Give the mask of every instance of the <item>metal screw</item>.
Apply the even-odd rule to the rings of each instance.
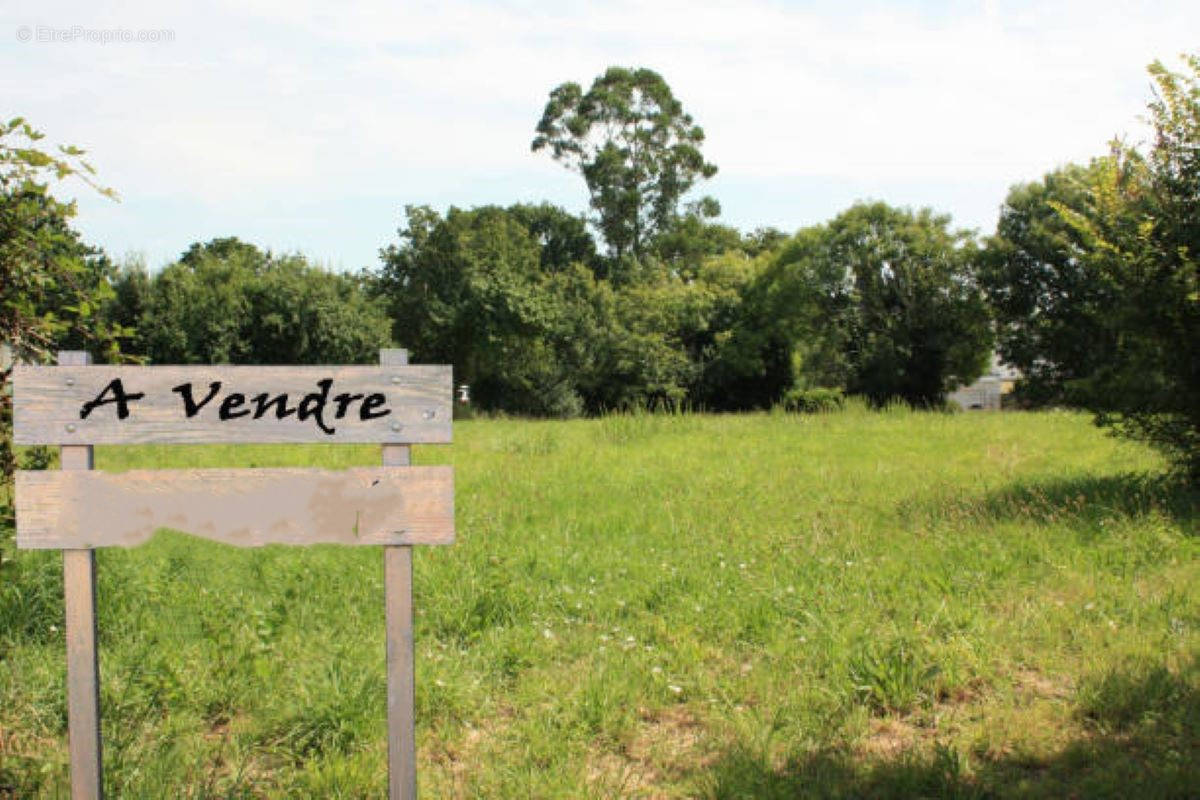
[[[69,423],[65,426],[68,433],[75,433],[77,425],[73,423]]]
[[[402,424],[397,421],[393,421],[390,425],[390,429],[394,432],[398,432],[402,429]]]

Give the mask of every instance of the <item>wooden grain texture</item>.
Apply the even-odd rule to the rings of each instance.
[[[413,590],[412,548],[407,546],[389,546],[384,548],[384,578],[386,646],[389,800],[415,800],[417,793],[415,724],[415,658],[413,624]],[[407,467],[411,462],[411,449],[406,445],[385,444],[382,448],[382,464],[386,467]],[[385,366],[402,366],[408,363],[407,351],[399,349],[381,350],[380,363]]]
[[[332,543],[355,545],[406,544],[450,544],[454,535],[453,467],[426,466],[401,469],[361,468],[338,471],[297,468],[259,469],[208,469],[112,473],[61,471],[18,471],[16,480],[17,544],[23,548],[89,548],[138,545],[164,527],[237,546]]]
[[[389,800],[413,800],[416,796],[415,687],[415,657],[413,627],[412,548],[407,546],[390,546],[384,548],[386,648],[386,666],[388,678],[387,712],[388,722]]]
[[[90,444],[280,442],[439,443],[451,442],[452,408],[452,369],[448,366],[372,366],[85,366],[15,366],[14,371],[14,441],[18,444]],[[119,403],[111,402],[92,408],[84,419],[85,403],[115,399],[114,379],[127,395],[142,394],[125,405],[127,416],[121,420]],[[204,401],[217,381],[221,387],[189,418],[183,391],[172,390],[188,384],[194,404]],[[292,410],[284,419],[276,418],[280,405],[269,402],[281,394],[288,395],[283,407]],[[368,416],[388,412],[385,416],[363,419],[365,399],[376,394],[384,396],[365,411]],[[226,420],[219,419],[223,405],[232,394],[240,394],[243,401],[229,400]],[[318,382],[329,380],[327,391]],[[338,395],[346,398],[339,410]]]
[[[95,553],[91,550],[63,550],[65,631],[67,654],[68,747],[71,767],[72,799],[77,800],[91,800],[102,797],[102,755],[100,729],[99,678],[96,622]]]
[[[67,549],[63,553],[64,585],[64,622],[67,666],[68,746],[70,763],[71,795],[74,800],[99,800],[103,796],[96,602],[96,566],[94,552],[90,550]],[[89,446],[68,446],[60,448],[61,472],[47,474],[64,475],[88,474],[93,467],[93,448]],[[58,354],[59,363],[66,365],[88,365],[91,359],[88,353],[79,351],[63,351]]]

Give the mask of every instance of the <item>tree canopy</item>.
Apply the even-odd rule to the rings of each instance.
[[[1149,67],[1157,89],[1148,109],[1154,137],[1147,153],[1114,141],[1110,154],[1085,167],[1071,166],[1052,172],[1039,183],[1012,189],[996,233],[986,247],[984,282],[999,326],[1002,355],[1029,372],[1033,399],[1070,403],[1094,411],[1099,423],[1158,446],[1200,478],[1200,281],[1197,276],[1197,255],[1200,250],[1200,58],[1189,57],[1185,74],[1173,73],[1158,62]]]
[[[786,245],[764,275],[754,327],[759,331],[742,337],[769,343],[790,342],[796,381],[802,387],[840,386],[879,405],[899,399],[918,406],[939,406],[948,392],[981,376],[989,360],[992,340],[988,312],[974,278],[974,252],[967,232],[951,230],[949,218],[924,209],[915,212],[876,202],[855,205],[825,225],[803,230]]]
[[[407,224],[400,232],[401,242],[382,251],[384,265],[376,291],[386,298],[394,324],[394,337],[419,360],[454,364],[457,381],[471,384],[473,398],[482,408],[498,408],[521,413],[572,415],[581,411],[581,402],[565,371],[573,362],[564,356],[569,343],[563,337],[572,317],[564,307],[570,295],[562,293],[575,281],[592,277],[585,266],[583,276],[559,258],[593,252],[563,214],[547,209],[485,207],[469,210],[451,209],[444,217],[424,206],[406,208]]]
[[[700,150],[705,133],[684,110],[664,79],[653,70],[612,67],[596,79],[586,93],[577,82],[562,83],[551,92],[531,145],[532,151],[549,150],[554,158],[582,174],[589,190],[591,207],[598,213],[597,225],[614,259],[642,255],[657,232],[666,228],[676,215],[680,200],[698,179],[715,176],[718,167],[705,161]]]
[[[49,153],[39,143],[43,135],[20,117],[0,124],[0,344],[9,345],[14,362],[43,363],[50,361],[57,349],[86,349],[102,359],[113,360],[120,356],[119,338],[130,332],[103,319],[99,309],[112,296],[109,281],[111,265],[101,252],[86,245],[70,223],[75,214],[75,203],[58,199],[50,190],[55,182],[74,177],[106,196],[115,198],[115,193],[96,184],[81,149],[62,146]],[[12,525],[11,482],[17,459],[12,447],[12,398],[8,383],[12,365],[0,365],[0,543],[5,539]]]
[[[1152,64],[1155,92],[1148,107],[1155,138],[1141,150],[1119,143],[1086,165],[1067,165],[1009,191],[994,234],[981,242],[936,212],[866,201],[792,235],[766,227],[747,234],[718,220],[719,206],[711,197],[685,202],[694,185],[717,171],[701,154],[704,135],[661,76],[649,69],[610,68],[586,89],[569,81],[552,90],[531,145],[583,175],[592,201],[590,218],[543,202],[447,209],[409,205],[396,242],[381,251],[382,268],[357,275],[330,274],[297,255],[277,255],[232,237],[195,243],[156,275],[133,264],[119,270],[69,228],[73,208],[45,191],[49,178],[91,174],[75,149],[48,156],[32,145],[38,135],[19,119],[3,127],[0,332],[25,357],[44,357],[53,345],[80,344],[112,354],[123,335],[126,349],[158,363],[268,363],[371,362],[390,341],[411,349],[415,361],[451,363],[478,409],[559,417],[639,406],[733,410],[771,407],[822,408],[849,392],[877,406],[896,401],[937,408],[950,391],[981,376],[996,346],[1002,358],[1025,374],[1019,393],[1026,403],[1069,404],[1093,410],[1101,423],[1158,445],[1200,474],[1196,251],[1200,246],[1200,61],[1192,56],[1183,75]]]
[[[378,359],[378,350],[389,345],[391,324],[382,305],[368,298],[358,277],[324,271],[298,255],[277,256],[234,238],[223,238],[191,245],[178,261],[151,277],[136,264],[121,271],[115,281],[115,298],[106,311],[114,319],[136,327],[137,335],[131,346],[154,363],[214,363],[307,364],[372,363]]]
[[[1088,166],[1066,165],[1045,175],[1042,180],[1013,186],[1002,206],[995,234],[987,238],[980,259],[980,280],[988,296],[996,326],[998,351],[1004,361],[1020,369],[1023,376],[1017,392],[1026,404],[1067,403],[1067,388],[1111,359],[1117,341],[1108,319],[1114,299],[1112,289],[1095,280],[1095,274],[1079,256],[1087,247],[1081,232],[1069,223],[1063,212],[1080,213],[1086,206],[1090,175],[1103,167],[1098,161]]]

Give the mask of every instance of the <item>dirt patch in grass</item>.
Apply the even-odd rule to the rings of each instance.
[[[901,756],[928,734],[906,720],[897,718],[871,719],[869,732],[858,745],[859,754],[863,757],[872,760],[891,760]]]
[[[0,724],[0,762],[6,757],[17,758],[44,758],[46,753],[52,753],[59,745],[57,740],[47,737],[42,737],[27,733],[23,734],[19,733],[17,729]]]
[[[907,714],[870,718],[868,732],[854,746],[859,758],[873,762],[894,760],[914,750],[930,748],[937,742],[958,732],[962,726],[982,713],[983,684],[974,682],[955,687],[930,706],[919,708]]]
[[[1039,699],[1064,699],[1071,696],[1073,688],[1070,682],[1061,677],[1049,676],[1033,669],[1019,669],[1014,671],[1012,679],[1014,689],[1016,693],[1023,701],[1028,702]]]
[[[467,726],[459,736],[435,735],[430,742],[421,747],[418,756],[418,763],[435,764],[448,785],[453,787],[455,796],[465,796],[468,790],[469,776],[479,771],[486,754],[482,752],[487,742],[497,737],[500,731],[500,725],[492,724],[488,726]]]
[[[704,768],[713,762],[717,756],[705,744],[706,736],[703,724],[684,706],[675,706],[662,709],[640,709],[639,723],[633,734],[615,750],[594,751],[589,754],[587,772],[589,785],[603,794],[652,799],[678,797],[678,792],[667,789],[664,784],[676,783],[679,777]]]

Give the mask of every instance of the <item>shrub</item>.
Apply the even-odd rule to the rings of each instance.
[[[845,407],[845,396],[843,390],[836,388],[816,388],[806,389],[794,388],[786,392],[782,399],[782,404],[785,410],[793,412],[806,413],[815,413],[839,411]]]

